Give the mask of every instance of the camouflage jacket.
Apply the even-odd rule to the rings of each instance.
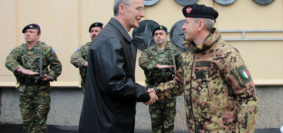
[[[81,85],[83,89],[84,90],[86,86],[86,79],[87,67],[84,67],[83,65],[86,61],[87,63],[88,57],[87,59],[88,55],[88,50],[91,44],[91,42],[89,42],[85,44],[76,50],[76,52],[72,54],[70,62],[77,68],[79,68],[80,73],[81,77]]]
[[[241,56],[236,48],[233,47],[222,40],[218,31],[214,31],[208,36],[203,44],[197,46],[193,43],[186,42],[184,45],[190,48],[192,50],[184,54],[183,58],[184,58],[182,69],[178,70],[177,76],[171,81],[161,85],[155,88],[159,96],[165,95],[170,96],[173,94],[178,94],[182,91],[184,91],[184,97],[187,121],[187,125],[190,132],[209,132],[214,133],[222,132],[245,133],[250,133],[254,132],[257,113],[258,111],[258,101],[255,86]],[[177,85],[181,89],[175,89]]]
[[[143,51],[140,57],[139,58],[139,64],[140,66],[144,71],[146,78],[146,83],[148,88],[157,87],[160,83],[164,83],[173,79],[173,74],[174,76],[175,72],[174,68],[161,69],[155,68],[156,64],[169,65],[173,65],[177,66],[175,68],[177,69],[181,67],[183,59],[182,58],[180,50],[169,42],[168,41],[165,45],[164,49],[160,50],[159,51],[157,45],[153,45],[147,49]]]
[[[15,73],[19,73],[16,70],[21,67],[31,70],[35,72],[39,72],[40,70],[40,55],[42,55],[42,70],[43,74],[47,74],[50,78],[50,82],[56,80],[59,75],[61,74],[62,68],[61,63],[57,57],[57,56],[53,48],[47,45],[43,42],[38,41],[29,51],[27,44],[25,43],[13,49],[7,57],[6,60],[6,64],[5,62],[6,67],[16,75]],[[29,76],[21,74],[23,75],[18,77],[17,76],[18,83],[19,81],[20,80],[27,80],[34,77],[35,76]]]

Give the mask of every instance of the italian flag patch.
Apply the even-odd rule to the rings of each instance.
[[[248,71],[247,70],[243,70],[241,73],[242,77],[246,79],[250,78],[249,77]]]

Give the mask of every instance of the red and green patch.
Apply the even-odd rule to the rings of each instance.
[[[241,74],[243,78],[248,79],[249,78],[249,74],[247,70],[242,70]]]
[[[252,80],[250,75],[245,65],[243,65],[239,67],[232,70],[232,73],[238,82],[241,86],[245,86],[246,84]]]

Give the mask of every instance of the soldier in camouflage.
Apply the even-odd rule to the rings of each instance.
[[[154,41],[156,45],[153,45],[144,51],[143,51],[139,60],[139,65],[144,71],[146,78],[146,83],[148,88],[157,87],[160,83],[164,83],[168,81],[172,80],[176,72],[176,69],[180,68],[182,63],[182,58],[180,50],[169,42],[167,42],[168,38],[167,29],[165,26],[158,26],[153,32]],[[149,112],[151,117],[152,127],[152,131],[155,133],[173,133],[174,129],[174,122],[176,111],[176,97],[173,97],[156,102],[149,106]]]
[[[70,62],[77,68],[79,68],[80,73],[81,77],[81,86],[83,91],[83,93],[86,87],[86,75],[88,63],[87,61],[88,59],[88,50],[91,44],[91,42],[87,42],[87,43],[83,45],[79,48],[77,49],[75,53],[72,54]],[[94,22],[96,23],[91,24],[89,28],[89,31],[91,39],[92,40],[96,37],[103,28],[103,23],[99,22]]]
[[[180,94],[180,92],[184,92],[184,99],[185,103],[187,127],[189,132],[198,133],[250,133],[254,132],[255,128],[256,119],[258,111],[258,98],[256,92],[255,86],[244,62],[238,50],[222,40],[219,32],[213,27],[218,14],[213,8],[202,5],[193,4],[184,7],[182,11],[186,19],[185,23],[182,28],[185,34],[185,40],[184,45],[192,50],[183,55],[183,62],[182,69],[178,70],[177,75],[173,80],[159,86],[155,90],[160,97],[169,96],[169,97]]]
[[[39,40],[41,33],[39,25],[35,24],[26,25],[22,31],[25,37],[26,43],[23,44],[13,49],[6,59],[6,63],[5,64],[8,69],[13,72],[16,77],[19,84],[18,88],[20,95],[19,105],[22,116],[23,122],[23,126],[24,130],[28,133],[47,133],[47,128],[46,123],[47,117],[50,107],[50,81],[55,81],[60,74],[61,74],[62,68],[61,64],[56,55],[53,48],[40,41]]]

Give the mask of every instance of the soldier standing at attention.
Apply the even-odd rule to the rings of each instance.
[[[41,31],[39,25],[35,24],[30,24],[25,26],[21,33],[25,33],[24,34],[26,42],[12,50],[6,59],[6,63],[5,64],[8,69],[13,72],[19,84],[18,88],[20,95],[19,105],[22,116],[23,122],[23,126],[24,130],[28,133],[47,133],[47,127],[46,123],[47,117],[50,107],[50,81],[56,81],[57,77],[61,74],[62,68],[60,61],[59,61],[53,48],[38,40],[40,39]]]
[[[87,42],[87,43],[83,45],[79,48],[77,49],[75,53],[72,54],[70,62],[76,67],[79,68],[80,73],[81,77],[81,86],[83,90],[84,91],[85,91],[86,83],[86,77],[88,62],[87,63],[88,50],[91,44],[91,42]],[[92,40],[96,37],[103,28],[103,23],[99,22],[94,22],[96,23],[91,24],[89,28],[89,31],[91,39]]]
[[[155,45],[153,45],[144,51],[143,51],[139,60],[139,65],[144,71],[146,78],[146,82],[147,86],[146,87],[150,88],[157,87],[160,83],[164,83],[168,81],[172,80],[176,72],[176,69],[180,68],[183,60],[181,54],[180,50],[169,42],[167,42],[168,38],[167,28],[161,25],[154,29],[153,34]],[[153,133],[173,133],[174,129],[174,122],[176,111],[176,97],[172,97],[167,99],[161,100],[154,103],[149,106],[149,112],[151,117],[152,129]]]
[[[183,90],[185,103],[187,127],[190,133],[202,133],[206,132],[215,133],[222,133],[226,132],[233,133],[253,133],[255,129],[256,118],[258,111],[258,99],[255,87],[250,74],[238,50],[222,40],[219,32],[214,27],[215,21],[218,16],[218,12],[212,8],[204,5],[193,4],[185,6],[182,11],[186,21],[185,22],[182,28],[184,30],[185,38],[184,45],[192,50],[184,54],[182,69],[179,69],[177,75],[172,81],[159,85],[155,90],[159,96],[168,96],[168,97],[180,94]],[[179,85],[179,89],[175,88]]]

